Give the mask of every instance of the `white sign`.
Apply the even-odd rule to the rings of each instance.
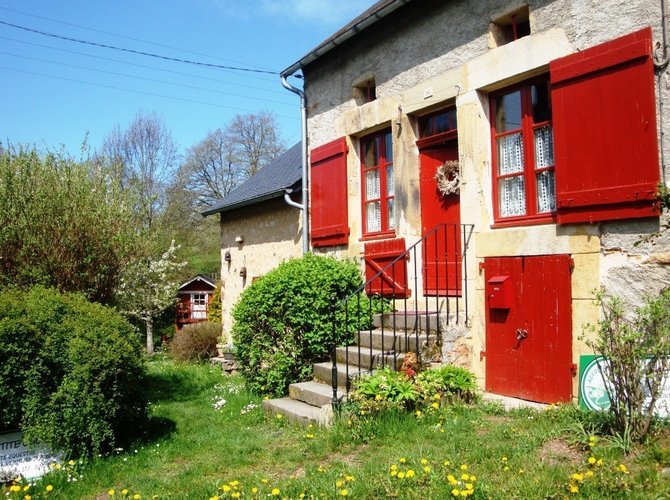
[[[44,447],[29,448],[22,442],[22,432],[11,432],[13,433],[0,434],[0,474],[4,476],[15,477],[22,477],[26,479],[32,479],[40,477],[49,471],[49,464],[55,462],[59,462],[59,457],[51,453]]]
[[[609,370],[609,361],[601,357],[594,357],[586,366],[583,371],[580,383],[580,391],[583,402],[588,409],[599,411],[608,410],[611,404],[610,400],[608,396],[603,378],[603,373],[607,374]],[[670,377],[666,376],[662,390],[656,402],[654,413],[657,417],[666,418],[670,417]],[[646,393],[645,407],[651,402],[651,397]]]

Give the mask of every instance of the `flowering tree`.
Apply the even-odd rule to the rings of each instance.
[[[177,273],[186,263],[177,261],[176,254],[179,247],[172,240],[169,249],[158,259],[149,258],[139,260],[127,266],[123,273],[118,291],[119,304],[122,313],[139,319],[145,323],[146,331],[146,347],[148,356],[154,353],[153,343],[153,319],[168,307],[176,302],[176,291],[178,286]]]

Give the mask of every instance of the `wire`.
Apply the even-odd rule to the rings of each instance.
[[[172,96],[137,90],[90,82],[69,78],[22,70],[3,66],[0,66],[0,69],[50,78],[60,80],[116,90],[133,93],[158,97],[179,101],[204,105],[238,111],[253,112],[252,110],[230,106],[223,105],[202,101]],[[290,119],[298,119],[300,117],[277,114],[274,116]]]
[[[232,62],[238,64],[246,64],[236,60],[214,56],[204,53],[181,48],[133,37],[116,33],[98,29],[78,24],[25,12],[5,7],[0,6],[0,9],[39,19],[46,20],[95,32],[114,36],[130,40],[161,47],[176,50],[183,52],[204,56],[209,58]],[[263,69],[269,69],[258,66],[248,65],[247,66]]]
[[[0,39],[7,40],[23,44],[44,48],[51,50],[102,60],[143,68],[174,74],[226,84],[239,86],[239,82],[233,82],[224,80],[171,70],[115,59],[61,48],[17,39],[0,35]],[[286,91],[282,91],[262,88],[248,85],[245,83],[245,87],[248,88],[278,94],[286,95]],[[258,75],[245,75],[245,78],[253,78],[263,81],[276,83],[276,79]],[[221,70],[229,73],[238,74],[225,70]]]
[[[288,102],[261,98],[226,92],[218,90],[178,83],[155,79],[124,73],[115,72],[111,71],[59,62],[25,56],[4,51],[0,51],[1,54],[24,59],[58,65],[67,67],[92,71],[100,73],[132,78],[151,82],[198,90],[247,99],[293,107],[295,104]]]
[[[257,69],[220,65],[171,57],[142,51],[93,42],[42,31],[27,27],[10,23],[0,20],[0,24],[42,35],[64,40],[104,48],[142,55],[159,59],[199,66],[255,73],[278,75],[278,72]]]

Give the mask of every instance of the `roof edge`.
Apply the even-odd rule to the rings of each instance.
[[[275,191],[269,192],[257,197],[238,202],[238,203],[201,212],[201,215],[204,217],[218,213],[222,213],[241,208],[272,199],[282,197],[287,190],[293,191],[296,185],[301,184],[301,180],[292,185],[284,187]]]
[[[367,16],[352,24],[340,33],[336,33],[317,46],[296,62],[281,72],[279,77],[286,77],[291,75],[324,55],[362,31],[411,1],[412,0],[394,0],[377,10],[374,10]]]

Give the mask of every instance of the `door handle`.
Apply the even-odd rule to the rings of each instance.
[[[528,331],[525,329],[520,328],[516,330],[516,337],[517,341],[520,341],[527,338],[529,335]]]

